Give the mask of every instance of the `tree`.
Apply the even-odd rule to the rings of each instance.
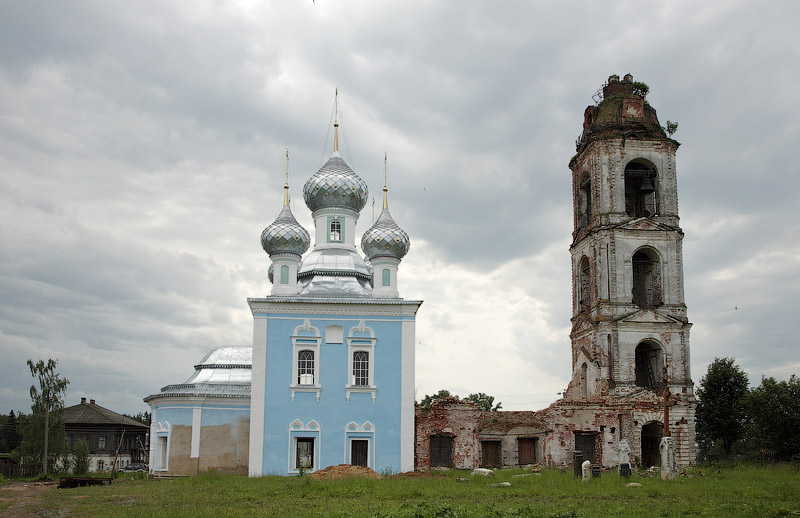
[[[38,464],[42,466],[45,477],[49,466],[64,466],[64,460],[67,452],[67,448],[63,417],[64,403],[63,399],[69,382],[56,372],[57,360],[49,359],[46,364],[42,359],[35,363],[30,358],[27,362],[32,375],[38,382],[38,386],[32,385],[30,389],[32,414],[22,424],[21,429],[23,438],[20,447],[21,460],[27,469]]]
[[[89,472],[89,449],[88,442],[83,437],[77,441],[75,448],[73,462],[73,473],[76,475],[83,475]]]
[[[495,398],[484,393],[474,393],[476,394],[471,394],[464,400],[470,401],[476,404],[480,407],[485,411],[497,411],[501,409],[502,403],[499,402],[493,407],[494,400]]]
[[[750,391],[746,399],[747,407],[750,418],[750,434],[757,448],[774,451],[783,456],[790,457],[800,455],[800,378],[793,374],[788,381],[777,381],[772,377],[762,378],[760,386]]]
[[[448,390],[442,389],[438,393],[431,395],[426,395],[421,402],[420,405],[423,410],[430,410],[432,403],[437,399],[445,397],[458,397],[456,396],[452,396]]]
[[[462,400],[471,402],[477,405],[484,411],[496,411],[500,409],[502,404],[498,402],[497,405],[493,406],[495,398],[484,393],[471,394]],[[446,397],[451,397],[460,398],[456,395],[452,394],[447,390],[443,389],[437,393],[432,395],[426,395],[420,403],[420,407],[424,410],[430,410],[432,404],[435,400]]]
[[[696,413],[697,425],[696,430],[701,449],[708,451],[717,441],[721,442],[725,453],[730,454],[734,443],[743,437],[747,414],[745,404],[749,382],[747,374],[736,364],[734,358],[715,358],[704,375],[696,392],[698,401]]]
[[[10,411],[8,416],[0,416],[0,452],[9,453],[18,447],[21,441],[21,436],[19,432],[19,423],[14,411]]]

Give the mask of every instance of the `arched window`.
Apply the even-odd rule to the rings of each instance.
[[[335,219],[330,222],[330,241],[334,242],[338,242],[342,240],[341,233],[341,221]]]
[[[643,308],[650,308],[659,306],[663,304],[662,297],[660,263],[659,258],[655,251],[647,249],[641,249],[632,256],[632,274],[633,278],[632,295],[632,299],[633,303]]]
[[[314,352],[309,350],[301,350],[298,354],[298,379],[297,383],[300,385],[314,385]]]
[[[635,218],[646,217],[654,217],[657,213],[657,172],[652,165],[635,161],[628,164],[625,169],[625,208],[627,215]]]
[[[280,274],[280,283],[283,284],[288,284],[289,282],[289,269],[288,265],[281,265]]]
[[[577,200],[578,210],[579,227],[583,228],[588,226],[592,217],[592,208],[591,183],[588,175],[584,175],[579,183]]]
[[[382,268],[382,286],[391,286],[391,272],[388,268],[384,268],[383,270]]]
[[[587,310],[591,307],[590,278],[590,266],[588,258],[584,256],[580,262],[579,271],[579,311],[582,312]]]
[[[581,399],[588,399],[588,367],[586,363],[583,363],[581,367],[580,383],[581,393]]]
[[[662,386],[664,373],[662,354],[661,348],[656,344],[649,342],[642,342],[635,348],[635,382],[637,386],[653,390],[656,390]]]
[[[369,353],[366,351],[355,351],[353,354],[353,386],[369,386]]]

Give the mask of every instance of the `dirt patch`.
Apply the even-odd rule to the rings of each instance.
[[[365,478],[380,479],[382,476],[370,468],[365,467],[348,465],[343,464],[341,465],[331,466],[319,471],[312,473],[310,477],[316,480],[334,480],[358,477]]]
[[[0,486],[0,516],[17,517],[33,517],[40,516],[38,512],[41,508],[44,501],[44,492],[56,489],[58,482],[54,481],[49,481],[45,482],[17,482]]]

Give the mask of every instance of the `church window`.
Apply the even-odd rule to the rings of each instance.
[[[632,272],[633,276],[632,297],[633,303],[643,308],[650,308],[662,305],[660,262],[657,254],[653,250],[641,249],[634,254],[632,258]]]
[[[300,385],[314,385],[314,352],[309,350],[303,350],[298,352],[298,379],[297,383]]]
[[[657,173],[654,168],[647,164],[636,162],[632,162],[626,166],[624,175],[625,197],[625,210],[627,215],[635,218],[646,217],[654,217],[657,213],[657,198],[656,194],[657,188],[656,183],[657,177]]]
[[[330,227],[329,242],[342,242],[342,228],[341,221],[337,219],[330,220]]]
[[[584,256],[580,262],[579,281],[579,307],[580,313],[587,310],[591,307],[590,292],[590,266],[588,258]]]
[[[391,271],[388,269],[383,269],[382,272],[382,286],[391,286]]]
[[[297,437],[296,442],[295,469],[299,470],[302,469],[304,470],[313,469],[314,465],[315,438]]]
[[[353,386],[365,386],[369,385],[369,353],[366,351],[356,351],[353,355]]]
[[[588,175],[583,177],[579,185],[577,203],[578,207],[579,227],[583,228],[588,226],[592,217],[592,200],[591,183]]]
[[[281,265],[280,278],[280,283],[283,284],[288,284],[289,282],[289,269],[288,265]]]
[[[581,367],[580,383],[581,395],[581,399],[588,399],[588,367],[586,363],[583,363]]]
[[[661,348],[657,345],[650,342],[642,342],[635,348],[635,382],[637,386],[653,390],[656,390],[662,386],[663,380],[663,364]]]
[[[348,362],[347,384],[345,388],[346,398],[349,402],[353,393],[370,394],[373,401],[375,401],[377,389],[375,382],[375,364],[376,358],[375,354],[376,338],[373,330],[365,325],[363,320],[349,331],[347,338],[349,364]]]

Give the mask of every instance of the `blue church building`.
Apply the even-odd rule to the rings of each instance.
[[[325,164],[304,184],[303,195],[314,221],[313,250],[309,233],[297,222],[290,209],[287,178],[282,209],[277,219],[262,232],[261,243],[270,259],[269,276],[273,286],[269,297],[247,299],[254,318],[253,333],[248,472],[252,476],[301,473],[340,464],[362,465],[378,471],[410,471],[414,469],[414,417],[415,315],[422,301],[401,299],[398,290],[398,266],[410,247],[409,237],[394,221],[389,213],[387,188],[384,184],[383,209],[371,228],[361,238],[362,257],[356,247],[356,222],[368,199],[368,186],[340,156],[338,148],[338,123],[334,123],[334,151]]]

